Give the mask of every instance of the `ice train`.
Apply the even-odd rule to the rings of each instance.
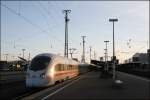
[[[28,67],[26,77],[26,86],[29,87],[42,87],[52,85],[56,83],[57,82],[64,81],[64,80],[72,78],[78,75],[79,73],[78,67],[79,63],[77,61],[63,57],[54,54],[48,53],[43,53],[38,55],[33,58],[29,66]]]

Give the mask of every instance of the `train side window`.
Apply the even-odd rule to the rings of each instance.
[[[68,66],[64,65],[66,66],[66,70],[68,70]]]
[[[75,69],[77,69],[77,67],[79,66],[75,65]]]
[[[70,70],[70,65],[68,65],[68,70]]]
[[[57,64],[56,67],[56,71],[64,71],[64,65],[62,64]]]
[[[55,67],[55,71],[61,71],[61,64],[57,64]]]
[[[73,71],[75,69],[75,65],[73,65]]]
[[[77,65],[73,65],[73,70],[75,70],[76,66]]]
[[[69,70],[72,70],[72,65],[69,65]]]
[[[65,71],[65,67],[64,64],[62,64],[63,68],[64,72]]]
[[[64,64],[63,64],[65,72],[67,70],[67,66]]]
[[[61,71],[64,71],[64,67],[62,63],[60,66]]]
[[[59,71],[62,71],[61,64],[59,64]]]
[[[58,69],[58,65],[55,65],[55,71],[56,71],[60,70]]]
[[[59,64],[59,71],[60,71],[64,70],[62,68],[62,66],[63,65]]]
[[[69,65],[67,65],[67,70],[69,70]]]
[[[65,71],[65,67],[63,63],[62,65],[63,67],[63,71]]]
[[[56,64],[55,67],[55,71],[59,70],[58,69]]]
[[[77,69],[77,66],[75,64],[75,69]]]
[[[69,70],[69,66],[67,64],[67,70]]]
[[[69,70],[69,66],[67,65],[65,65],[67,69],[68,70]]]

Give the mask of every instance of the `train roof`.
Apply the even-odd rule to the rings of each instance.
[[[72,59],[66,58],[67,57],[62,57],[62,56],[51,53],[42,53],[35,56],[36,57],[41,56],[45,56],[49,57],[53,59],[60,59],[64,61],[66,60],[67,61],[71,63],[78,63],[78,62]]]
[[[44,56],[53,57],[58,56],[58,55],[50,53],[42,53],[37,55],[34,57],[40,56]]]

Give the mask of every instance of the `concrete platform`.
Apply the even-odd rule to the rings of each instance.
[[[113,81],[110,77],[109,79],[99,78],[100,72],[89,72],[89,73],[82,75],[80,79],[73,82],[68,85],[61,88],[52,93],[48,93],[50,94],[48,95],[43,96],[42,100],[74,100],[72,99],[79,100],[101,100],[105,100],[103,99],[112,100],[134,100],[150,100],[150,87],[149,85],[150,81],[146,79],[140,78],[130,75],[122,73],[118,73],[116,77],[124,83],[118,86],[114,86],[114,79]]]

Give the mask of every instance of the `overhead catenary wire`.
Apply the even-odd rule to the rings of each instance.
[[[9,11],[18,16],[25,20],[25,21],[33,26],[38,29],[42,32],[45,33],[49,33],[45,30],[44,30],[38,25],[34,23],[30,20],[21,14],[17,13],[17,12],[6,5],[1,3],[1,7],[2,6],[8,9]],[[58,39],[54,36],[51,34],[51,36],[57,40],[61,43],[62,43],[62,41]]]
[[[44,7],[42,3],[39,1],[38,2],[39,6],[49,15],[53,20],[54,18],[53,22],[54,21],[56,26],[58,27],[60,25],[55,18],[56,17],[53,17],[51,12],[50,11],[45,8],[47,7]],[[70,39],[68,41],[70,40],[76,42],[77,45],[78,44],[80,43],[77,43],[78,42],[74,40],[70,37],[69,36]],[[48,3],[49,5],[52,4],[52,1],[50,4],[50,1],[48,1]],[[58,4],[57,7],[59,7]],[[48,6],[48,8],[49,7],[51,6]],[[55,4],[56,4],[56,3],[55,2]],[[60,7],[60,9],[61,9],[61,8]]]
[[[76,40],[73,39],[72,36],[68,35],[69,39],[68,41],[71,41],[69,43],[71,43],[71,44],[74,43],[76,46],[79,46],[80,45],[80,42]],[[59,7],[59,9],[62,9],[65,7],[67,8],[65,5],[62,6],[61,4],[61,8],[60,5],[59,6],[57,2],[51,2],[51,5],[53,3],[53,6],[54,4],[57,6],[57,9]],[[48,2],[50,4],[50,2]],[[63,6],[65,6],[63,7]],[[55,10],[56,11],[56,10]]]
[[[57,6],[57,9],[59,7],[59,9],[64,9],[64,7],[67,8],[66,5],[63,2],[61,2],[62,5],[59,5],[58,2],[51,2],[51,5],[53,3],[53,5],[56,5]],[[68,35],[69,39],[68,41],[70,41],[70,43],[75,43],[76,46],[79,46],[80,45],[80,42],[72,38],[72,36]],[[62,6],[60,7],[60,6]],[[63,6],[65,6],[63,7]],[[50,4],[50,3],[49,3]],[[55,11],[56,11],[56,10]],[[79,38],[80,38],[80,37]]]
[[[40,9],[38,10],[43,17],[46,23],[46,25],[47,25],[49,30],[54,28],[49,26],[51,26],[49,23],[49,21],[45,14],[42,12],[41,8],[36,6],[36,5],[33,4],[33,6],[37,7],[38,8]]]
[[[16,15],[23,19],[25,21],[33,26],[39,30],[44,33],[48,33],[48,31],[44,30],[38,25],[34,23],[30,20],[21,14],[20,14],[16,11],[12,9],[6,5],[1,3],[1,6],[6,8],[7,10]],[[51,34],[51,37],[55,38],[59,44],[60,43],[63,44],[61,40],[57,39],[56,37]]]
[[[41,6],[42,7],[43,7],[43,10],[44,8],[46,12],[51,15],[51,16],[54,20],[56,23],[58,27],[59,25],[59,24],[55,18],[56,17],[53,17],[51,13],[44,7],[43,6],[43,5],[39,2]],[[75,45],[79,44],[79,42],[75,40],[70,37],[69,36],[68,34],[69,39],[68,42],[70,40],[76,42],[75,44],[77,44]],[[58,8],[59,7],[61,10],[62,8],[58,6],[58,4],[55,2],[53,2],[53,5],[54,3],[57,7]],[[48,3],[49,5],[52,4],[52,2],[48,1]],[[51,6],[48,6],[48,8],[49,7]],[[56,10],[55,9],[55,11],[56,11]]]
[[[18,9],[18,13],[20,16],[21,12],[21,0],[17,1],[19,2]]]
[[[42,27],[32,21],[33,21],[27,18],[26,16],[25,16],[21,13],[21,10],[18,11],[18,10],[17,11],[7,6],[6,4],[1,3],[1,6],[5,8],[12,13],[18,16],[28,23],[31,24],[33,27],[35,27],[36,29],[40,30],[42,33],[46,33],[46,34],[49,33],[47,30],[45,30],[43,28],[41,28]],[[51,35],[51,37],[55,38],[56,40],[58,40],[57,42],[59,42],[60,43],[63,44],[63,41],[62,40],[60,40],[57,37],[52,35],[52,34],[48,34]],[[21,3],[19,3],[19,9],[21,9]],[[46,17],[43,13],[43,17],[45,16]],[[48,15],[51,16],[51,15]],[[75,42],[75,39],[74,42]],[[46,9],[46,8],[45,8]],[[44,9],[43,9],[44,10]],[[23,10],[22,10],[23,11]],[[49,13],[50,14],[50,13]],[[46,19],[45,19],[46,20]],[[72,40],[72,39],[71,39]],[[77,41],[76,42],[77,42]]]
[[[55,17],[52,16],[51,12],[44,7],[40,1],[38,1],[38,3],[43,10],[48,14],[48,16],[52,18],[56,26],[60,25],[59,24],[55,18]],[[50,4],[49,1],[48,4]],[[49,5],[48,6],[49,8]],[[57,24],[56,25],[56,23],[57,23]]]
[[[52,13],[45,8],[39,0],[38,2],[39,6],[49,15],[53,20],[54,18],[55,25],[58,26],[60,25],[55,18],[55,17],[52,16]],[[75,44],[79,44],[79,42],[75,40],[73,40],[70,36],[69,38],[71,39],[68,39],[77,43]],[[53,2],[50,3],[50,0],[48,3],[49,5]],[[55,4],[56,6],[56,3]],[[57,6],[58,8],[58,5]],[[48,7],[49,7],[49,6],[48,5]],[[61,9],[61,8],[60,7],[60,9]]]
[[[51,12],[45,8],[41,2],[40,1],[38,2],[41,7],[41,9],[42,7],[44,11],[47,12],[48,15],[53,19],[54,19],[55,25],[58,26],[60,25],[55,18],[56,17],[53,17]],[[76,43],[74,44],[77,45],[78,44],[79,46],[80,42],[76,40],[75,40],[70,37],[69,36],[68,34],[69,39],[68,42],[69,40]],[[58,3],[54,2],[50,2],[49,0],[48,2],[49,6],[47,7],[50,7],[50,3],[51,5],[53,3],[54,6],[54,4],[58,7],[57,8],[59,7],[59,9],[63,9],[59,6],[58,5]],[[57,12],[56,9],[55,11]],[[49,9],[50,9],[51,8],[49,8]]]
[[[80,44],[80,42],[76,40],[75,40],[70,37],[69,37],[69,34],[68,37],[69,37],[69,40],[74,41],[76,44]],[[57,9],[59,7],[59,9],[63,9],[63,6],[66,6],[64,5],[61,7],[60,6],[58,6],[58,3],[55,2],[53,2],[53,6],[54,4],[57,6]],[[54,21],[58,24],[57,26],[60,25],[57,22],[54,17]],[[52,2],[48,1],[48,3],[49,5],[52,4]],[[49,13],[50,14],[49,10],[47,13]],[[45,8],[46,9],[46,8]],[[46,10],[47,11],[47,10]],[[55,10],[56,11],[56,10]]]

